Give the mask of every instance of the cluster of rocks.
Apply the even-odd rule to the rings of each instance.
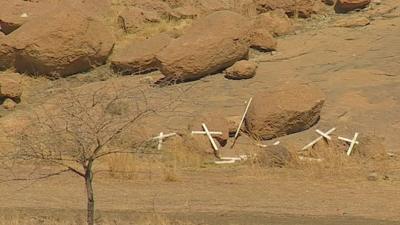
[[[316,0],[252,0],[226,1],[194,0],[189,2],[184,0],[165,1],[157,0],[131,0],[119,8],[117,18],[113,17],[115,8],[111,0],[98,1],[90,0],[86,1],[46,0],[31,1],[13,0],[1,0],[0,19],[0,69],[15,68],[16,72],[37,75],[45,75],[53,77],[62,77],[86,71],[110,61],[114,71],[124,74],[144,73],[158,69],[168,78],[183,81],[198,79],[207,75],[219,72],[231,66],[236,62],[247,58],[249,47],[264,51],[271,51],[277,48],[276,36],[291,34],[295,30],[289,17],[295,16],[308,17],[312,14],[318,12],[321,2]],[[176,38],[161,34],[142,41],[123,41],[114,50],[115,35],[107,21],[113,18],[124,32],[132,33],[151,23],[159,23],[163,20],[193,19],[199,17],[180,37]],[[369,0],[336,0],[335,9],[340,13],[364,7],[369,4]],[[238,80],[238,71],[234,72],[240,65],[227,71],[227,76]],[[240,70],[248,74],[240,74],[240,79],[253,76],[248,67]]]

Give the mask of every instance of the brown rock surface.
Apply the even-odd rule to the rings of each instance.
[[[12,32],[28,21],[31,20],[49,10],[50,7],[44,5],[40,3],[36,3],[27,1],[15,0],[1,0],[0,3],[1,7],[0,8],[0,31],[6,34],[8,34]]]
[[[161,62],[161,71],[168,79],[184,81],[193,80],[218,72],[232,65],[237,61],[247,57],[248,51],[248,43],[246,36],[249,30],[249,23],[246,18],[236,13],[228,11],[219,11],[200,19],[190,28],[186,32],[183,36],[173,41],[157,55],[157,59]]]
[[[315,13],[315,6],[320,3],[322,3],[318,0],[255,0],[254,3],[255,1],[257,8],[258,13],[262,13],[270,11],[277,9],[283,9],[286,14],[291,17],[297,16],[302,17],[308,17],[313,13]]]
[[[257,64],[255,62],[244,60],[243,60],[236,62],[234,65],[225,70],[225,77],[229,79],[239,80],[242,79],[249,79],[255,76],[257,68]]]
[[[160,22],[161,18],[156,12],[152,11],[147,11],[137,7],[126,7],[118,16],[118,21],[119,27],[125,31],[126,32],[134,32],[138,29],[143,27],[147,23],[149,23]]]
[[[273,34],[274,36],[278,36],[290,34],[294,32],[294,27],[292,22],[291,21],[284,12],[283,10],[276,10],[269,12],[258,15],[254,22],[254,27],[257,29],[262,29],[267,30]]]
[[[246,116],[245,121],[246,127],[251,136],[257,139],[266,140],[287,135],[305,130],[317,123],[320,117],[320,113],[325,100],[324,95],[319,89],[304,85],[296,84],[287,84],[270,91],[260,92],[254,96],[253,101]]]
[[[370,24],[370,20],[368,18],[364,17],[351,17],[349,18],[341,19],[335,22],[334,26],[339,27],[346,27],[350,28],[355,27],[359,27],[366,26]]]
[[[111,57],[111,66],[115,72],[126,74],[131,74],[148,72],[154,70],[158,69],[158,62],[155,57],[155,55],[168,45],[172,39],[166,34],[161,34],[143,41],[131,42],[123,45],[115,49],[113,54]]]
[[[366,8],[364,7],[368,6],[371,1],[372,0],[337,0],[334,9],[335,7],[335,11],[339,13],[344,13],[357,9]]]
[[[13,66],[14,65],[15,57],[15,50],[10,44],[9,39],[6,35],[2,36],[0,35],[0,70],[4,70],[9,68]],[[2,34],[1,32],[0,33],[1,34]]]
[[[258,50],[265,51],[271,51],[276,50],[277,46],[277,40],[273,37],[269,31],[261,29],[257,29],[250,32],[250,47],[251,47]]]
[[[19,80],[17,79],[13,79],[12,77],[3,75],[1,76],[0,77],[0,97],[13,99],[14,100],[19,100],[22,94],[22,86]]]
[[[15,66],[18,72],[39,75],[44,74],[50,76],[65,76],[86,71],[97,65],[104,64],[113,47],[114,41],[111,34],[104,25],[91,18],[89,18],[72,7],[60,6],[60,9],[41,16],[29,21],[22,27],[10,34],[9,37],[12,41],[12,45],[16,48],[18,52]]]

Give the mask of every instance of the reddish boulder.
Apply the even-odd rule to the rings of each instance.
[[[0,0],[0,31],[6,34],[9,34],[15,30],[28,21],[44,13],[45,12],[50,10],[50,7],[42,4],[27,1],[15,0]]]
[[[258,50],[265,51],[271,51],[276,50],[277,46],[277,40],[273,37],[269,31],[261,29],[257,29],[250,32],[250,47],[251,47]]]
[[[237,61],[247,57],[248,53],[249,45],[247,38],[248,33],[250,29],[250,22],[244,17],[236,13],[229,11],[219,11],[197,20],[192,27],[187,30],[184,35],[173,41],[156,56],[161,64],[160,71],[169,79],[174,80],[185,81],[194,80],[220,71],[232,65]]]
[[[319,89],[304,85],[296,84],[287,84],[271,91],[260,92],[254,96],[253,100],[245,119],[246,128],[250,135],[257,139],[266,140],[302,131],[308,129],[312,126],[317,123],[320,117],[320,113],[325,100],[324,94]]]
[[[131,42],[115,48],[113,55],[111,57],[111,66],[114,71],[125,75],[129,74],[133,74],[149,72],[158,69],[158,62],[155,56],[159,52],[164,48],[171,42],[172,38],[165,34],[161,34],[143,41]]]
[[[225,70],[225,77],[229,79],[239,80],[242,79],[249,79],[255,76],[257,67],[257,65],[255,62],[244,60],[243,60],[236,62],[234,65]]]
[[[258,29],[263,29],[267,30],[273,34],[274,36],[278,36],[290,34],[294,32],[294,28],[293,24],[286,14],[281,10],[276,10],[269,12],[260,14],[255,20],[254,23],[254,27]]]
[[[371,0],[337,0],[334,9],[335,7],[335,11],[339,13],[345,13],[356,9],[360,9],[364,8],[370,4]]]
[[[113,47],[114,43],[112,35],[103,24],[82,14],[79,10],[63,6],[57,10],[47,13],[29,21],[20,28],[9,35],[8,34],[13,46],[18,52],[16,57],[15,66],[18,72],[33,74],[42,74],[50,76],[65,76],[86,71],[95,66],[100,65],[105,63]]]

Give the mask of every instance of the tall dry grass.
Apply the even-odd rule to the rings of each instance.
[[[121,218],[117,216],[109,216],[102,218],[98,218],[96,222],[97,225],[148,225],[194,225],[194,223],[187,221],[175,219],[170,218],[164,215],[154,213],[152,214],[148,214],[142,215],[137,218]],[[0,225],[80,225],[84,224],[84,218],[80,218],[62,217],[61,218],[54,216],[28,216],[21,214],[15,214],[11,216],[0,216]]]
[[[196,148],[195,143],[192,142],[190,138],[175,137],[167,139],[164,143],[161,151],[156,150],[157,144],[156,142],[147,145],[148,150],[144,150],[147,151],[152,152],[152,154],[119,154],[111,155],[105,158],[102,163],[109,173],[111,177],[119,179],[141,179],[145,173],[145,178],[159,177],[168,182],[174,182],[179,180],[180,172],[188,170],[195,170],[201,168],[209,157]],[[120,143],[120,147],[124,146],[126,143]]]

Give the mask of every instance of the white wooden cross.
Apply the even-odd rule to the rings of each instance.
[[[220,157],[220,160],[213,162],[216,164],[230,164],[234,163],[238,161],[247,160],[248,158],[248,156],[246,155],[241,155],[238,157]]]
[[[163,139],[173,136],[174,136],[177,134],[175,133],[164,134],[163,132],[160,132],[159,136],[154,137],[153,140],[158,140],[158,143],[157,150],[161,150],[163,141]]]
[[[245,110],[243,114],[240,122],[235,134],[233,144],[232,142],[231,148],[233,148],[235,144],[239,134],[241,128],[244,121],[245,117],[247,113],[253,98],[250,98],[248,102]]]
[[[319,141],[323,139],[331,140],[331,137],[328,135],[330,134],[336,130],[336,128],[333,128],[328,131],[326,132],[325,133],[317,129],[316,131],[320,136],[302,148],[302,150],[305,150],[311,147],[317,143]]]
[[[359,144],[359,142],[357,140],[359,133],[356,132],[353,138],[354,139],[350,139],[342,137],[338,137],[339,140],[342,140],[346,142],[350,143],[350,145],[347,151],[347,155],[350,156],[354,147],[355,144]]]
[[[213,149],[216,151],[218,151],[218,147],[213,138],[212,135],[222,135],[222,132],[210,131],[208,129],[205,123],[202,123],[202,126],[204,131],[192,131],[192,134],[200,134],[205,135],[203,134],[207,135],[207,136],[209,140],[212,145]]]

